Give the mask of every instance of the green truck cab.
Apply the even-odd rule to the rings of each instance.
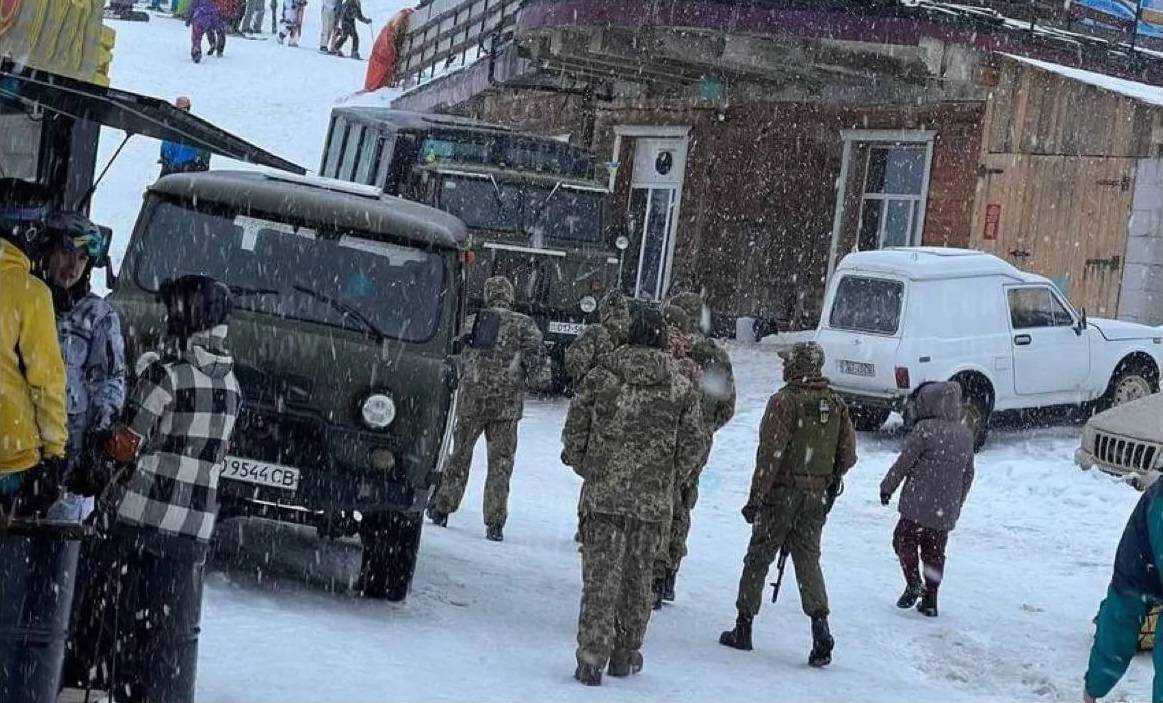
[[[469,314],[483,305],[483,282],[499,274],[513,282],[517,293],[516,309],[532,317],[543,333],[557,388],[565,385],[563,352],[587,324],[597,321],[597,301],[618,284],[621,256],[611,222],[611,197],[607,184],[596,179],[596,163],[592,152],[550,137],[524,133],[466,118],[369,107],[334,107],[320,165],[321,175],[379,187],[387,193],[429,205],[459,217],[468,227],[467,289]]]
[[[130,361],[163,344],[164,310],[156,300],[157,287],[165,278],[190,273],[208,274],[230,286],[235,298],[228,341],[245,401],[219,485],[220,518],[251,516],[309,525],[330,536],[359,535],[364,547],[361,581],[364,594],[398,601],[406,596],[417,558],[423,513],[440,471],[454,411],[456,338],[465,316],[464,225],[453,216],[422,205],[383,195],[378,189],[344,182],[271,173],[217,171],[166,176],[149,188],[110,300],[122,315]]]

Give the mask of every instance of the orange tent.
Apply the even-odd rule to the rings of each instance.
[[[373,91],[390,85],[394,78],[404,39],[407,33],[410,17],[415,11],[409,7],[398,12],[379,34],[373,46],[365,79],[364,92]]]

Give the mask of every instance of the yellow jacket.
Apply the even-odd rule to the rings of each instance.
[[[51,293],[45,284],[30,274],[30,261],[17,247],[0,239],[0,475],[26,470],[37,465],[42,456],[64,457],[67,437],[66,391],[66,374],[58,341]]]

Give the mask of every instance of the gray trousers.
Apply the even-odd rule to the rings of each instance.
[[[266,0],[246,0],[245,10],[241,26],[242,30],[257,33],[261,32],[265,9]]]

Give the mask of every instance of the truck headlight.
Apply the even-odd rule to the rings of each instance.
[[[396,414],[396,407],[391,397],[383,393],[373,393],[366,398],[361,407],[361,413],[363,421],[371,429],[384,429],[394,421]]]
[[[593,296],[587,295],[579,299],[579,306],[582,311],[587,314],[593,313],[597,307],[597,301]]]

